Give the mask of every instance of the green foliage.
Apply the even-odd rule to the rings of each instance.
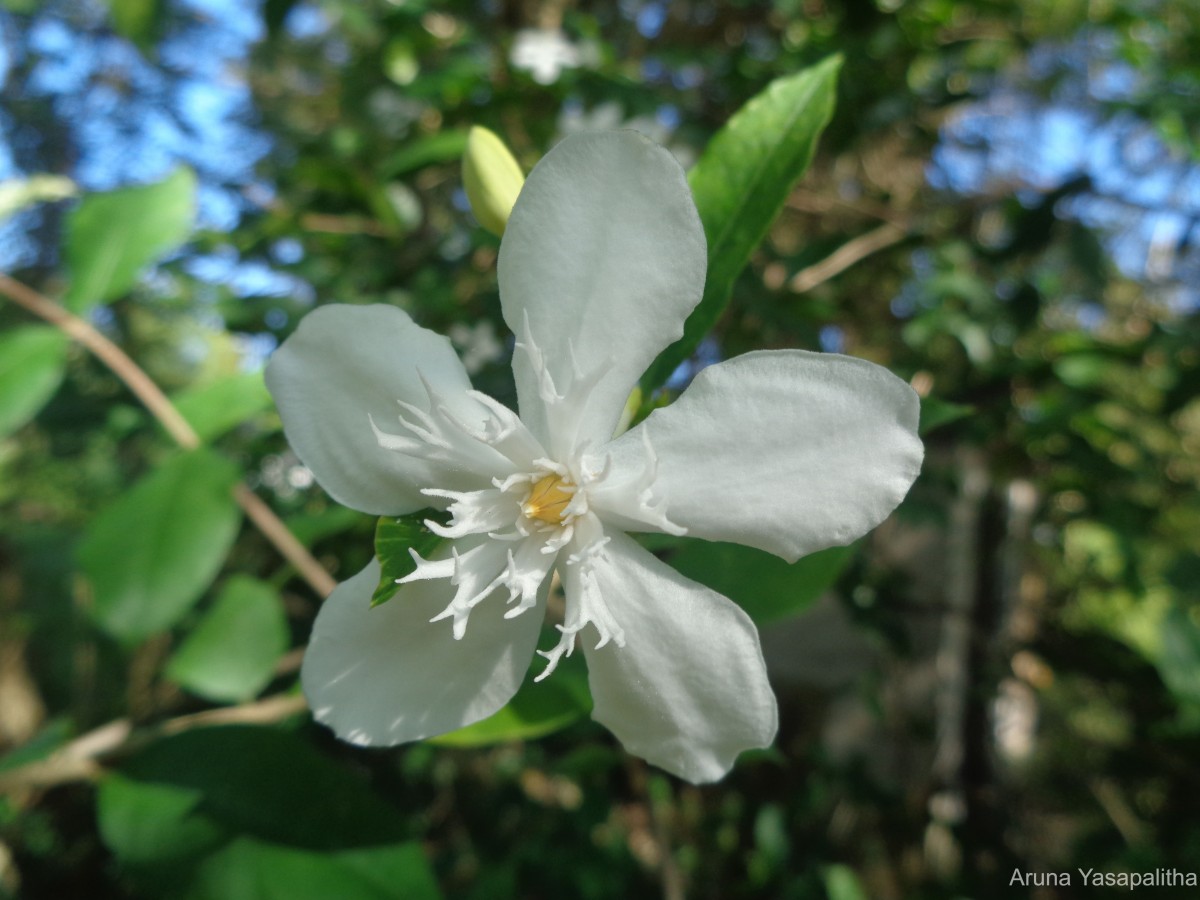
[[[87,195],[67,218],[64,253],[71,281],[63,303],[73,312],[84,313],[94,306],[121,296],[132,287],[141,271],[181,244],[191,232],[195,209],[196,177],[190,169],[180,168],[163,181],[145,186],[125,188],[106,193]]]
[[[436,898],[441,895],[419,844],[403,840],[393,812],[383,807],[362,783],[311,750],[305,742],[285,732],[245,727],[200,730],[160,741],[102,782],[96,801],[100,835],[127,874],[146,886],[147,893],[203,900],[260,900],[341,897],[351,900],[381,900],[393,897]]]
[[[217,574],[236,535],[241,515],[230,493],[239,476],[237,465],[201,448],[178,455],[132,487],[124,496],[97,515],[88,527],[77,558],[94,591],[94,620],[109,634],[130,645],[172,626],[186,614]]]
[[[922,436],[942,427],[970,416],[973,408],[965,404],[952,403],[933,397],[922,397],[920,411],[919,432]]]
[[[424,522],[429,519],[439,520],[445,518],[431,509],[399,517],[381,517],[377,522],[374,541],[375,554],[381,565],[381,578],[372,598],[372,607],[377,606],[390,600],[398,590],[397,580],[407,576],[416,570],[416,564],[409,551],[414,551],[423,558],[428,558],[441,542],[441,538],[425,526]]]
[[[209,817],[197,812],[196,808],[203,795],[201,791],[178,788],[170,785],[141,782],[112,773],[98,787],[97,804],[97,820],[100,835],[110,850],[127,866],[177,864],[213,849],[227,839],[228,833]]]
[[[121,766],[121,775],[138,783],[168,787],[198,799],[190,809],[231,833],[242,834],[273,843],[317,851],[332,851],[394,843],[405,838],[403,825],[395,810],[376,796],[366,783],[318,752],[300,736],[286,731],[248,726],[225,726],[193,730],[156,741]],[[173,805],[166,811],[178,818],[179,805]]]
[[[152,38],[160,11],[159,0],[107,0],[114,27],[120,34],[138,44],[145,44]]]
[[[587,715],[592,708],[581,654],[562,661],[551,676],[539,683],[528,679],[511,701],[490,717],[458,730],[432,739],[431,743],[449,747],[470,748],[517,740],[535,740],[562,730]]]
[[[50,326],[29,325],[13,328],[0,334],[0,438],[7,436],[33,418],[58,389],[64,374],[68,342],[62,333]]]
[[[737,602],[757,624],[762,625],[802,612],[833,586],[854,555],[856,545],[829,548],[809,555],[791,564],[763,551],[735,544],[685,540],[679,550],[670,557],[671,564],[683,574],[711,588]]]
[[[1200,846],[1192,791],[1200,748],[1200,662],[1195,587],[1200,580],[1200,345],[1187,195],[1147,188],[1188,181],[1183,156],[1199,147],[1195,2],[1077,1],[669,4],[656,32],[655,4],[565,4],[560,27],[579,63],[543,84],[511,62],[519,29],[548,21],[518,5],[322,2],[320,28],[303,29],[311,4],[266,0],[264,38],[236,61],[203,39],[223,22],[159,0],[109,0],[110,16],[79,4],[0,0],[13,53],[5,84],[14,171],[56,173],[0,184],[0,211],[38,253],[13,274],[85,315],[164,387],[213,451],[179,456],[102,363],[67,342],[0,299],[0,780],[53,770],[73,740],[113,721],[135,721],[134,741],[105,756],[97,789],[19,787],[0,796],[0,896],[183,898],[434,897],[563,896],[591,899],[686,896],[854,900],[879,892],[939,900],[994,895],[997,872],[1184,868]],[[252,528],[239,531],[228,488],[241,476],[337,578],[358,570],[383,530],[381,601],[412,568],[407,548],[437,554],[419,516],[397,523],[343,509],[300,477],[250,359],[285,337],[314,302],[393,303],[440,333],[465,324],[508,341],[495,290],[496,239],[474,226],[460,194],[462,145],[476,124],[501,132],[526,168],[575,127],[630,127],[648,133],[687,163],[711,249],[708,288],[682,340],[658,360],[643,384],[653,389],[711,332],[723,359],[760,347],[835,347],[882,363],[921,389],[926,466],[911,496],[873,539],[787,564],[764,553],[690,539],[646,539],[668,564],[734,598],[763,628],[782,723],[775,749],[747,755],[724,782],[695,791],[641,765],[592,722],[582,653],[536,685],[537,659],[513,701],[487,720],[440,738],[386,750],[349,747],[296,712],[276,727],[170,732],[262,689],[281,647],[300,650],[319,605],[316,594]],[[226,231],[190,233],[196,180],[182,170],[163,183],[57,202],[96,174],[95,116],[82,129],[32,84],[64,58],[29,37],[50,18],[57,34],[80,32],[71,99],[113,102],[131,132],[147,81],[171,91],[182,83],[159,34],[220,57],[219,79],[239,80],[277,150],[258,160],[239,224]],[[952,123],[980,102],[1024,94],[1063,122],[1090,118],[1150,180],[1053,186],[1017,166],[972,195],[929,185]],[[955,749],[948,735],[962,738],[968,786],[958,826],[930,818],[956,806],[921,762]],[[961,724],[947,720],[941,642],[961,626],[969,639]],[[265,292],[190,264],[201,256],[294,278],[296,292]],[[511,371],[502,357],[472,372],[474,386],[515,408]],[[1154,235],[1155,260],[1113,259],[1111,233]],[[1020,157],[1024,148],[991,143],[998,123],[985,121],[965,157]],[[206,190],[238,189],[238,178],[196,156]],[[138,274],[187,241],[178,265],[139,288]],[[790,666],[789,629],[827,656]],[[884,221],[905,237],[860,256]],[[563,599],[555,590],[540,647],[550,646]],[[970,593],[951,597],[954,569],[974,571]],[[1171,206],[1171,228],[1128,202]],[[1113,233],[1082,210],[1099,198]],[[273,702],[217,715],[270,715]],[[238,27],[254,27],[254,5],[238,10]],[[846,596],[805,613],[824,591]],[[280,674],[284,710],[295,686]]]
[[[783,206],[794,184],[803,175],[812,159],[819,136],[832,117],[841,58],[832,57],[817,65],[775,81],[748,103],[714,136],[688,177],[708,242],[708,269],[703,298],[687,320],[683,337],[660,354],[641,381],[647,392],[661,385],[676,367],[689,356],[726,308],[736,279]]]
[[[1158,667],[1166,684],[1180,701],[1200,709],[1200,629],[1195,616],[1179,605],[1174,605],[1163,619],[1161,627],[1161,652],[1158,662]]]
[[[235,576],[225,583],[212,606],[192,630],[164,669],[167,677],[196,694],[218,702],[233,702],[250,699],[261,691],[272,678],[275,664],[288,647],[288,631],[286,619],[277,591],[269,585],[246,576]]]
[[[199,867],[182,900],[327,900],[332,897],[347,900],[437,900],[442,896],[419,843],[413,842],[320,854],[242,838],[234,841]]]
[[[210,442],[272,406],[261,372],[227,374],[201,387],[191,388],[173,395],[172,402],[197,433],[202,442]]]
[[[823,869],[822,876],[829,900],[867,900],[868,896],[854,871],[845,865],[834,865]]]

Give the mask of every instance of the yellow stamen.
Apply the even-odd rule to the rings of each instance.
[[[553,524],[560,524],[573,495],[573,486],[563,481],[562,477],[554,474],[545,477],[534,484],[522,507],[526,516]]]

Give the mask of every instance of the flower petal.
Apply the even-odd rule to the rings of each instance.
[[[428,621],[444,610],[455,590],[445,579],[404,585],[388,603],[371,609],[370,600],[380,576],[380,565],[374,560],[359,573],[340,585],[321,607],[302,666],[302,685],[315,719],[332,728],[341,739],[360,745],[387,746],[445,733],[488,717],[505,704],[519,688],[532,658],[543,616],[545,592],[540,597],[538,609],[505,622],[506,604],[497,596],[475,608],[462,640],[454,640],[450,623]]]
[[[610,439],[632,387],[660,350],[682,335],[684,319],[701,299],[707,263],[704,233],[681,167],[668,152],[633,131],[577,134],[563,140],[534,167],[519,196],[505,231],[497,264],[504,317],[526,350],[514,356],[521,417],[552,454],[561,459],[585,439],[600,444]],[[568,424],[548,422],[549,386],[565,397],[557,409],[571,420]],[[545,379],[530,355],[542,355],[549,378]]]
[[[384,431],[396,431],[400,400],[428,412],[431,404],[422,377],[435,389],[454,414],[475,424],[483,419],[482,406],[467,396],[471,384],[448,339],[417,326],[403,310],[383,305],[362,306],[332,305],[314,309],[273,355],[266,371],[266,383],[280,411],[289,443],[325,490],[339,503],[372,514],[405,514],[431,505],[419,490],[428,487],[463,487],[434,479],[435,469],[425,460],[381,447],[371,422]]]
[[[592,565],[605,606],[624,632],[624,647],[612,642],[594,649],[589,631],[581,633],[594,703],[593,717],[619,738],[627,751],[693,783],[713,782],[727,773],[742,750],[770,746],[777,729],[777,706],[767,678],[756,629],[747,615],[728,599],[682,576],[620,532],[614,532],[606,548],[606,558],[593,558]]]
[[[848,544],[879,524],[903,499],[920,470],[924,449],[917,435],[919,401],[906,382],[873,363],[847,356],[799,351],[759,351],[704,369],[676,402],[660,410],[600,452],[612,455],[612,476],[592,494],[592,502],[603,520],[634,530],[665,530],[639,507],[636,482],[657,458],[657,473],[651,489],[660,512],[693,537],[746,544],[791,560],[829,546]]]

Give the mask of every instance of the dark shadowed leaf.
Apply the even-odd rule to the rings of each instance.
[[[512,700],[490,717],[466,727],[432,739],[431,743],[457,747],[474,747],[515,740],[533,740],[561,730],[587,715],[592,705],[582,653],[563,659],[552,675],[540,683],[532,681],[541,658],[535,658],[535,668]]]
[[[137,781],[199,792],[200,798],[194,810],[226,829],[283,845],[316,850],[334,850],[394,843],[405,838],[402,816],[374,794],[366,783],[315,750],[309,743],[292,733],[265,727],[226,726],[192,730],[155,742],[122,766],[122,774]]]
[[[436,900],[442,896],[421,846],[411,842],[330,853],[314,853],[247,838],[238,838],[198,868],[184,897],[188,900],[362,900]]]
[[[683,574],[717,591],[737,603],[760,625],[801,612],[833,586],[856,550],[856,545],[829,548],[810,555],[790,564],[766,552],[734,544],[685,539],[683,548],[670,557],[670,564]]]

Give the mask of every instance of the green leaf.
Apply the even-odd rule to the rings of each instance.
[[[107,0],[109,7],[114,29],[117,33],[139,45],[146,45],[152,38],[159,10],[158,0]]]
[[[640,382],[647,392],[659,387],[692,352],[714,325],[728,303],[736,279],[780,211],[793,186],[809,166],[818,138],[833,114],[840,57],[833,56],[812,67],[776,80],[739,110],[713,138],[688,177],[708,242],[708,267],[703,299],[686,321],[684,336],[661,353]]]
[[[41,325],[25,325],[13,328],[0,335],[0,438],[6,436],[30,421],[57,390],[62,380],[66,362],[68,339],[54,327]]]
[[[93,519],[79,548],[79,561],[94,590],[94,615],[101,629],[129,644],[171,627],[183,617],[215,577],[237,533],[240,513],[230,494],[240,472],[234,464],[203,448],[172,458]]]
[[[398,589],[397,580],[411,574],[417,567],[409,552],[410,548],[424,558],[428,558],[441,542],[441,538],[429,530],[424,524],[425,519],[441,519],[441,515],[431,510],[425,510],[402,517],[381,517],[377,523],[375,537],[375,553],[381,564],[381,579],[372,597],[371,606],[375,607],[390,600]]]
[[[18,179],[11,179],[0,182],[0,220],[4,220],[22,210],[39,202],[60,200],[75,196],[78,191],[76,184],[70,179],[64,176],[41,174]]]
[[[415,171],[431,164],[456,162],[461,158],[467,143],[468,130],[447,130],[409,142],[385,161],[380,168],[382,178],[388,180]]]
[[[241,837],[213,856],[197,869],[184,900],[379,900],[439,900],[441,893],[420,845],[414,841],[328,854],[313,853]]]
[[[239,725],[194,729],[154,742],[120,767],[123,776],[137,781],[200,793],[200,799],[193,809],[224,829],[275,843],[313,850],[337,850],[393,843],[406,838],[405,824],[398,811],[377,797],[366,783],[321,754],[294,733],[270,728]]]
[[[683,539],[683,546],[670,560],[671,565],[684,575],[721,593],[740,605],[758,625],[762,625],[803,611],[833,586],[857,549],[856,545],[829,548],[809,555],[793,564],[760,550],[734,544]]]
[[[7,771],[45,759],[61,748],[74,734],[73,724],[66,718],[54,719],[31,739],[0,757],[0,773]]]
[[[825,867],[822,871],[822,877],[829,900],[867,900],[868,896],[855,872],[847,866],[839,864],[835,864]]]
[[[300,513],[287,517],[285,523],[288,528],[301,543],[310,548],[317,542],[326,538],[352,530],[365,532],[367,527],[375,518],[342,506],[332,505],[316,513]]]
[[[143,269],[183,243],[191,232],[195,206],[196,178],[190,169],[179,168],[163,182],[85,196],[66,221],[65,254],[71,282],[63,303],[73,312],[80,314],[94,306],[121,296],[130,289]]]
[[[287,649],[289,636],[286,616],[278,593],[271,585],[246,576],[234,576],[226,582],[213,605],[168,663],[165,672],[170,679],[193,693],[211,700],[233,702],[247,700],[257,695],[272,679],[276,662]]]
[[[968,405],[954,403],[932,397],[921,397],[920,402],[920,416],[918,432],[923,435],[943,426],[970,416],[974,413],[974,407]]]
[[[509,741],[537,739],[565,728],[587,715],[592,707],[585,668],[580,653],[563,659],[553,674],[542,682],[526,681],[510,702],[488,718],[452,732],[430,739],[429,743],[460,748],[482,746]]]
[[[101,782],[97,795],[97,812],[98,830],[105,844],[123,863],[136,865],[175,862],[204,853],[228,839],[228,833],[213,821],[196,810],[202,796],[200,791],[135,781],[113,773]]]
[[[229,374],[201,387],[181,391],[172,397],[174,405],[194,429],[202,441],[208,443],[257,414],[272,407],[272,403],[261,372]]]
[[[1175,603],[1163,619],[1160,635],[1161,649],[1157,665],[1164,683],[1179,700],[1194,704],[1200,704],[1200,624],[1181,606]]]

